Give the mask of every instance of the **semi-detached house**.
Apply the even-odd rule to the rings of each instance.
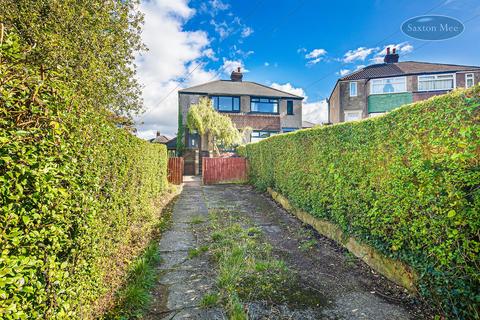
[[[243,75],[240,68],[231,73],[230,80],[219,80],[184,89],[178,91],[179,111],[179,126],[183,127],[185,152],[185,174],[198,174],[202,156],[206,156],[208,149],[204,142],[200,141],[198,134],[188,130],[185,123],[190,106],[197,103],[202,98],[208,98],[212,100],[214,108],[219,112],[228,115],[239,129],[250,127],[252,132],[248,142],[255,142],[275,134],[291,132],[302,128],[302,103],[303,97],[292,94],[250,81],[243,81]]]
[[[361,119],[380,115],[402,105],[426,99],[436,95],[444,94],[456,88],[472,86],[480,82],[480,67],[448,64],[409,61],[399,62],[399,57],[394,48],[391,53],[389,47],[383,63],[371,65],[343,77],[338,80],[329,98],[329,122],[336,123]]]

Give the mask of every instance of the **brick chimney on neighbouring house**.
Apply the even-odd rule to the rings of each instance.
[[[160,136],[160,132],[158,129],[156,132],[156,137],[159,137]]]
[[[387,52],[384,58],[384,62],[388,64],[391,63],[398,63],[399,59],[399,55],[396,52],[396,48],[393,48],[393,52],[391,54],[390,49],[390,47],[387,47]]]
[[[231,79],[231,81],[237,81],[241,82],[243,78],[243,74],[241,72],[241,68],[239,67],[238,66],[237,71],[233,70],[230,77]]]

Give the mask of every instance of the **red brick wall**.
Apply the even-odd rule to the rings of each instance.
[[[280,115],[256,114],[228,114],[232,120],[239,129],[246,127],[250,127],[255,130],[269,130],[280,131]]]

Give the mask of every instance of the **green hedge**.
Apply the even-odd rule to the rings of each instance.
[[[326,219],[338,225],[346,232],[373,246],[388,256],[402,260],[418,271],[420,292],[433,301],[441,312],[462,318],[477,318],[480,305],[480,241],[480,86],[464,91],[460,91],[405,106],[380,117],[358,122],[340,124],[279,135],[240,148],[239,152],[248,158],[251,182],[261,189],[271,187],[287,197],[291,203],[317,217]]]
[[[86,105],[68,87],[57,70],[43,72],[28,64],[28,51],[20,47],[15,37],[9,35],[0,48],[0,247],[0,319],[88,319],[98,315],[110,305],[114,290],[121,284],[127,264],[140,250],[145,237],[158,221],[158,213],[152,201],[165,191],[168,185],[166,177],[167,154],[164,146],[148,143],[117,127],[110,112]]]

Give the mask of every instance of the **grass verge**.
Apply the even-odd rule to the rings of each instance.
[[[151,237],[151,241],[142,253],[133,260],[130,264],[125,283],[117,292],[115,298],[115,306],[101,319],[112,320],[137,319],[141,318],[149,306],[152,299],[151,292],[155,285],[159,275],[156,268],[161,259],[159,252],[159,239],[162,233],[169,228],[174,204],[177,197],[176,195],[163,209],[158,223],[155,227]]]

